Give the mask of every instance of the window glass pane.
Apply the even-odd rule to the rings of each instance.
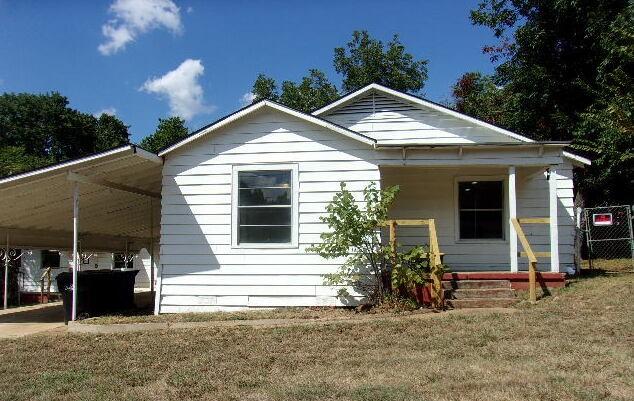
[[[503,211],[460,211],[460,239],[503,239]]]
[[[239,189],[239,206],[264,205],[291,205],[291,192],[290,188],[260,188],[256,189]]]
[[[291,243],[291,226],[285,226],[266,227],[258,226],[241,226],[239,232],[239,242],[244,243]]]
[[[291,186],[291,171],[244,171],[239,173],[239,187],[244,188],[278,187],[282,187],[286,188]]]
[[[459,182],[459,209],[503,209],[503,181],[474,181],[472,182]]]
[[[266,207],[262,208],[255,208],[245,207],[239,209],[239,225],[291,225],[291,207],[273,208]]]
[[[478,211],[476,214],[476,220],[477,224],[476,229],[477,238],[488,239],[499,239],[503,238],[503,211]]]
[[[477,238],[476,235],[476,212],[472,211],[460,211],[460,239],[473,239]]]

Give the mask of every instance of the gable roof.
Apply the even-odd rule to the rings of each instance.
[[[412,95],[386,87],[375,82],[350,93],[327,105],[312,112],[313,116],[321,116],[351,103],[369,93],[376,92],[389,95],[398,99],[431,109],[453,117],[491,130],[524,143],[541,143],[524,136],[472,117],[437,103]],[[571,160],[573,164],[581,166],[586,165],[591,165],[591,160],[571,153],[563,150],[563,156]]]
[[[451,116],[479,126],[484,127],[522,142],[534,142],[534,140],[488,123],[461,113],[449,108],[422,98],[392,89],[376,83],[373,83],[348,94],[333,102],[323,107],[312,112],[313,116],[319,116],[351,102],[367,93],[374,91],[390,95],[399,99],[425,107]]]
[[[378,142],[376,140],[367,136],[316,116],[302,112],[269,100],[262,100],[238,110],[194,132],[190,135],[182,140],[158,152],[159,157],[170,153],[186,144],[196,140],[235,121],[252,114],[257,111],[265,108],[269,108],[295,117],[305,121],[331,130],[345,136],[373,146]]]

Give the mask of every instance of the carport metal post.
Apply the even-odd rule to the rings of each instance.
[[[151,292],[154,292],[154,282],[155,278],[154,267],[154,235],[153,237],[154,229],[154,203],[152,198],[150,198],[150,250],[149,248],[150,256],[150,288]]]
[[[74,182],[73,189],[73,250],[72,277],[73,281],[72,300],[72,305],[71,320],[75,322],[77,313],[77,298],[78,282],[77,278],[78,258],[78,246],[79,212],[79,186],[78,182]]]
[[[4,280],[3,303],[3,309],[8,309],[8,280],[9,258],[9,234],[7,230],[6,237],[6,245],[4,259]]]

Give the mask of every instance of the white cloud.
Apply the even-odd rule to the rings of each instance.
[[[112,115],[112,116],[116,115],[116,108],[112,107],[108,107],[94,113],[93,112],[93,116],[98,118],[99,117],[103,114]]]
[[[149,93],[156,94],[162,97],[167,97],[172,115],[180,116],[186,120],[190,120],[195,115],[213,111],[214,107],[205,104],[203,89],[199,82],[199,78],[204,74],[204,68],[200,60],[187,59],[174,70],[170,71],[163,76],[149,79],[144,83],[140,90]]]
[[[255,99],[255,94],[251,92],[247,92],[241,97],[240,102],[242,106],[246,106],[252,103]]]
[[[104,55],[110,55],[124,49],[127,44],[133,41],[141,34],[154,29],[164,28],[175,34],[181,33],[183,29],[180,16],[180,9],[170,0],[115,0],[108,10],[115,17],[102,26],[102,32],[107,40],[97,48]]]

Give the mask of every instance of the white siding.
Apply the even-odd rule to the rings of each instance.
[[[380,181],[379,169],[371,160],[371,148],[367,145],[282,113],[268,111],[224,128],[206,139],[190,144],[167,158],[164,168],[161,231],[161,312],[229,310],[242,307],[342,305],[336,296],[339,288],[324,286],[322,275],[336,270],[342,260],[325,260],[304,250],[319,239],[319,234],[327,228],[318,218],[326,213],[325,208],[344,180],[357,199],[362,200],[362,190],[372,181]],[[294,248],[240,248],[231,246],[231,197],[232,165],[263,164],[297,164],[299,178],[298,201],[298,246]]]
[[[40,292],[40,279],[44,271],[41,254],[43,252],[39,250],[25,250],[21,258],[21,264],[22,277],[20,280],[20,290],[23,292]],[[133,262],[134,268],[140,270],[135,279],[135,288],[149,288],[149,255],[146,250],[141,250],[138,257]],[[111,269],[113,265],[113,257],[111,253],[96,253],[90,259],[90,263],[82,265],[82,270],[94,270]],[[69,269],[69,259],[73,257],[66,252],[60,252],[60,266],[52,269],[52,279],[51,292],[57,292],[57,287],[55,277],[60,273]]]
[[[489,243],[457,241],[455,226],[455,176],[492,175],[506,176],[509,164],[517,166],[519,172],[534,172],[537,167],[562,163],[560,150],[547,148],[541,153],[538,147],[525,149],[511,148],[466,149],[460,155],[456,149],[410,150],[404,154],[399,150],[380,150],[278,111],[263,110],[222,128],[169,154],[163,168],[160,260],[161,264],[160,312],[231,310],[248,307],[342,305],[336,296],[338,288],[324,286],[322,275],[336,271],[342,260],[326,260],[305,251],[328,228],[319,219],[344,180],[356,199],[362,202],[362,190],[372,181],[387,185],[400,184],[403,190],[393,211],[394,217],[413,218],[433,217],[437,219],[441,246],[447,262],[453,270],[509,270],[509,248],[506,240]],[[298,246],[283,248],[232,248],[232,175],[233,165],[297,164],[299,181],[298,192]],[[413,111],[399,104],[391,106],[386,104],[382,113],[407,113],[421,129],[406,124],[383,130],[385,125],[362,124],[352,129],[365,129],[368,135],[411,135],[440,143],[451,134],[465,143],[516,141],[490,130],[453,127],[465,123],[452,117],[446,121],[426,110]],[[527,180],[518,179],[518,216],[531,217],[548,216],[548,187],[543,175]],[[572,195],[569,167],[561,166],[559,171],[560,223],[560,246],[562,265],[571,261],[573,239],[567,225]],[[422,229],[402,229],[398,239],[407,246],[426,242],[426,235],[420,236]],[[539,250],[547,250],[548,239],[537,232],[530,231],[531,240]],[[352,127],[357,116],[339,112],[336,122]],[[442,125],[443,131],[421,127],[423,119]],[[549,269],[545,259],[540,268]]]
[[[385,94],[380,94],[372,92],[339,108],[331,111],[321,116],[323,118],[376,139],[383,143],[398,143],[461,144],[511,142],[519,142],[518,140],[484,127],[476,125],[438,111],[397,99]]]

